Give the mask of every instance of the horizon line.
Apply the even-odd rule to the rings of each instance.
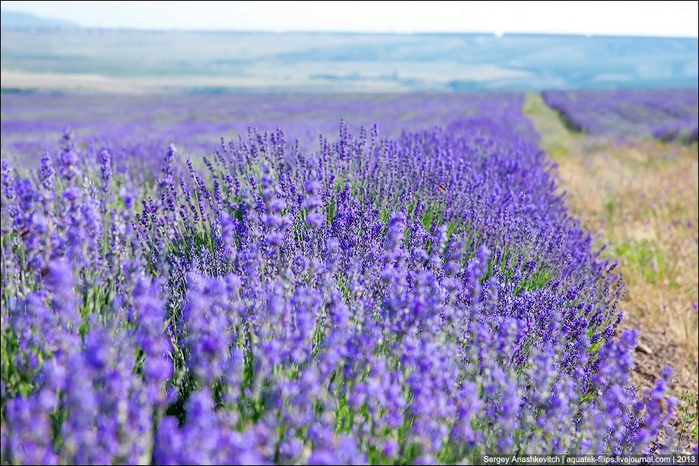
[[[507,36],[545,36],[595,38],[642,39],[667,39],[698,40],[699,36],[642,35],[638,34],[613,34],[607,33],[591,34],[581,33],[512,31],[503,33],[487,31],[390,31],[360,31],[338,30],[301,30],[245,29],[200,29],[192,28],[156,29],[142,28],[131,26],[117,27],[83,26],[76,24],[76,26],[42,25],[2,26],[2,31],[53,30],[69,31],[73,30],[92,31],[132,32],[155,33],[239,33],[262,34],[324,34],[347,35],[371,35],[414,36],[421,35],[444,36],[493,36],[499,38]]]

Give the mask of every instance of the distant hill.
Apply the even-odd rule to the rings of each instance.
[[[37,16],[27,13],[3,10],[0,13],[2,29],[51,29],[56,28],[60,29],[73,28],[78,28],[79,25],[70,21],[47,18]]]
[[[114,93],[175,92],[198,93],[265,92],[437,92],[482,90],[514,90],[628,88],[696,88],[698,80],[698,39],[680,38],[505,34],[500,37],[490,34],[404,34],[300,32],[289,33],[225,31],[149,31],[81,28],[45,29],[20,28],[8,29],[2,26],[0,59],[3,92],[46,91],[94,91]]]

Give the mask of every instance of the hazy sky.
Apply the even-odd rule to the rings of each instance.
[[[87,27],[159,29],[307,31],[408,32],[487,32],[499,34],[509,32],[589,34],[602,35],[635,35],[697,37],[699,28],[699,2],[656,2],[437,2],[226,2],[142,2],[2,1],[2,9],[26,12],[46,17],[70,20]]]

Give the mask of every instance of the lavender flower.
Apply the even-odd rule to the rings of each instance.
[[[206,111],[236,128],[235,109],[286,114],[312,115],[332,108],[347,114],[336,141],[316,137],[324,123],[289,122],[288,130],[243,128],[238,139],[209,148],[192,142],[206,131],[196,120],[162,133],[145,124],[149,136],[177,142],[190,156],[180,166],[174,145],[133,140],[138,132],[112,133],[98,154],[66,130],[56,162],[61,176],[58,180],[48,154],[39,163],[27,158],[2,163],[2,394],[3,462],[220,464],[295,463],[329,464],[471,462],[479,452],[584,453],[657,453],[670,429],[677,401],[667,395],[671,374],[668,369],[650,391],[639,394],[630,384],[637,332],[625,332],[615,339],[623,286],[612,265],[599,259],[590,236],[569,216],[532,126],[521,114],[522,94],[407,96],[355,103],[344,108],[316,98],[239,96],[210,101]],[[353,131],[356,114],[384,119],[387,138],[379,138],[378,129]],[[423,116],[396,125],[397,117],[416,107]]]

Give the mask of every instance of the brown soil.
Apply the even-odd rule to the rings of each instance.
[[[639,329],[639,345],[636,349],[634,357],[636,364],[632,377],[632,382],[640,390],[653,387],[664,367],[669,365],[673,368],[675,373],[671,381],[670,388],[675,396],[685,391],[690,391],[696,393],[699,389],[697,378],[697,366],[696,361],[691,367],[682,349],[674,340],[664,328],[652,328],[632,313],[626,313],[617,331],[618,336],[623,330],[634,329]]]
[[[669,384],[670,394],[679,399],[682,393],[689,392],[694,400],[694,409],[689,412],[696,412],[698,387],[697,374],[697,364],[690,365],[686,358],[684,350],[677,344],[666,329],[648,327],[642,320],[628,312],[617,330],[617,336],[624,330],[639,329],[639,345],[636,349],[634,357],[636,365],[632,374],[631,381],[640,393],[652,388],[660,377],[663,367],[670,365],[674,370],[674,374]],[[690,453],[697,445],[697,439],[691,437],[687,431],[691,430],[692,426],[685,426],[685,431],[681,443],[677,448],[680,452]],[[676,432],[680,432],[682,428],[682,414],[677,410],[673,426]]]

